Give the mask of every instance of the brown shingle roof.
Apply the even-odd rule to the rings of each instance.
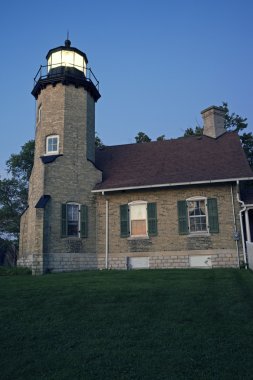
[[[122,145],[105,147],[96,151],[96,166],[103,171],[103,181],[95,186],[95,190],[117,189],[135,187],[141,187],[156,186],[168,184],[174,185],[195,182],[201,182],[248,178],[249,177],[253,178],[253,173],[249,166],[241,145],[239,137],[236,133],[230,132],[221,136],[217,139],[213,139],[205,136],[198,137],[194,136],[162,141],[158,141],[147,143]]]

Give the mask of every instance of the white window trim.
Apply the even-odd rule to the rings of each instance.
[[[45,155],[52,155],[59,154],[59,135],[48,135],[46,138],[46,151]],[[57,150],[51,151],[49,153],[48,148],[48,140],[51,138],[57,138]]]
[[[128,202],[129,214],[129,225],[130,235],[130,239],[140,238],[144,238],[143,239],[150,237],[148,235],[148,222],[147,207],[147,203],[149,202],[140,200],[138,201],[133,201],[129,203]],[[132,225],[131,220],[132,222],[131,215],[131,208],[132,206],[136,206],[139,205],[145,205],[146,213],[146,234],[138,235],[132,235]]]
[[[66,212],[67,224],[67,237],[70,238],[80,238],[81,236],[81,204],[74,202],[67,202],[66,204],[67,208]],[[76,235],[68,235],[68,205],[74,205],[78,206],[78,234]]]
[[[193,236],[202,235],[200,236],[206,235],[206,236],[210,234],[208,222],[208,214],[207,201],[207,197],[199,196],[195,196],[187,199],[186,198],[187,206],[187,214],[189,230],[189,236]],[[188,209],[188,202],[190,202],[191,201],[204,201],[205,203],[205,209],[206,215],[205,213],[206,219],[206,230],[204,231],[191,231],[190,228],[190,217]]]

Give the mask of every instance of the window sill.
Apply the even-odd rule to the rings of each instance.
[[[54,152],[46,153],[45,152],[44,156],[50,156],[55,155],[59,155],[59,152],[57,151]]]
[[[139,240],[148,240],[151,238],[148,236],[143,236],[139,235],[141,236],[131,236],[126,239],[130,241]]]
[[[73,240],[78,240],[82,238],[79,236],[63,236],[60,238],[64,239]]]
[[[186,236],[190,238],[195,237],[204,237],[202,236],[207,237],[212,235],[208,232],[199,232],[195,233],[190,233]]]

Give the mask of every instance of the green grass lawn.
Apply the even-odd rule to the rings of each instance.
[[[11,379],[53,379],[99,379],[103,380],[156,379],[253,379],[253,273],[245,270],[147,270],[141,271],[94,271],[65,274],[54,274],[37,277],[27,275],[13,276],[0,276],[0,380]]]

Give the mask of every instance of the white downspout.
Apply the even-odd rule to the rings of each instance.
[[[246,270],[248,267],[247,258],[246,254],[245,243],[244,233],[242,217],[242,213],[245,212],[246,208],[246,207],[243,201],[241,199],[240,201],[239,188],[239,180],[237,180],[237,200],[240,204],[242,208],[239,212],[240,221],[241,233],[242,238],[243,254],[244,258],[245,268]]]
[[[247,241],[250,242],[251,242],[251,234],[249,220],[248,209],[246,209],[245,214],[245,219],[246,231]]]
[[[236,223],[235,212],[234,202],[233,189],[233,185],[231,185],[231,198],[232,204],[233,216],[234,230],[235,235],[237,231]],[[238,267],[239,269],[240,267],[240,260],[239,253],[238,240],[235,240],[237,253]]]
[[[108,256],[109,250],[108,251],[109,234],[109,225],[108,221],[109,215],[109,202],[106,198],[106,222],[105,245],[105,268],[108,269]]]

